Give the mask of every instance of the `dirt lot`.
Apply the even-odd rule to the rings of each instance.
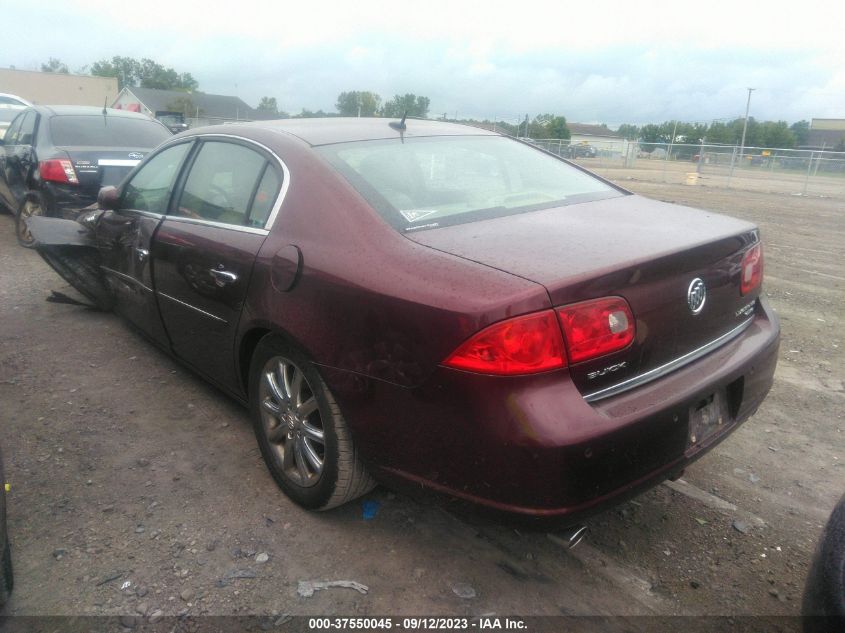
[[[845,285],[842,250],[845,233],[841,201],[628,181],[622,183],[644,195],[730,213],[759,223],[766,243],[766,291],[783,322],[782,354],[773,391],[756,416],[688,471],[683,481],[660,486],[625,505],[591,520],[588,541],[568,552],[546,531],[526,531],[453,513],[445,501],[415,499],[379,488],[366,498],[381,503],[375,518],[364,520],[360,501],[326,514],[309,514],[292,505],[276,488],[261,461],[246,412],[131,331],[118,318],[77,306],[45,302],[51,290],[73,293],[34,253],[15,246],[11,217],[0,214],[0,437],[11,484],[9,516],[17,583],[8,613],[21,615],[68,614],[387,614],[797,614],[809,559],[824,521],[845,488],[845,402],[843,348]],[[299,580],[340,580],[363,582],[369,592],[330,588],[305,598],[297,594]],[[471,586],[476,597],[461,598],[462,584]]]

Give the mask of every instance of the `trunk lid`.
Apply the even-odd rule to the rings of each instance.
[[[150,150],[146,149],[137,149],[105,147],[95,147],[82,146],[78,147],[65,147],[57,148],[67,154],[77,174],[80,191],[83,195],[96,197],[101,187],[111,185],[118,185],[123,179],[141,160]]]
[[[734,329],[750,317],[757,291],[742,297],[740,291],[741,256],[758,237],[755,225],[714,213],[629,195],[624,197],[579,204],[407,234],[408,239],[545,285],[554,307],[604,296],[622,296],[630,303],[636,322],[636,339],[631,346],[619,352],[571,366],[572,378],[583,393],[592,393],[623,380],[657,368],[707,344]],[[688,303],[690,284],[700,278],[706,287],[705,305],[698,314],[693,314]]]

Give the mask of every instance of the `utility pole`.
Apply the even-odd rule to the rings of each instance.
[[[745,146],[745,142],[748,120],[750,105],[751,93],[756,89],[751,87],[747,88],[748,92],[747,102],[745,115],[742,134],[740,150],[739,159],[741,165]]]
[[[525,116],[525,138],[529,138],[529,116],[527,113]]]

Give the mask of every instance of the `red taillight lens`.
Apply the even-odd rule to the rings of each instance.
[[[39,165],[40,176],[42,180],[46,181],[75,184],[79,182],[76,173],[72,164],[69,160],[55,159],[41,161]]]
[[[536,373],[566,367],[566,358],[560,328],[556,320],[554,311],[549,310],[515,318],[494,324],[480,331],[463,344],[443,362],[444,366],[480,373],[500,375],[515,375]]]
[[[757,243],[750,249],[745,254],[742,261],[741,272],[741,294],[744,295],[755,289],[762,283],[763,273],[763,257],[761,244]]]
[[[570,363],[585,361],[623,349],[633,341],[635,336],[635,326],[633,314],[626,300],[620,297],[610,297],[570,305],[557,309],[562,326]]]

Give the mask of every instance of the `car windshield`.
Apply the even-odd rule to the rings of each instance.
[[[353,185],[388,222],[403,231],[425,229],[624,195],[619,190],[565,162],[536,149],[508,138],[495,136],[451,136],[354,142],[323,146],[318,149]]]
[[[54,146],[71,146],[145,148],[152,148],[171,137],[170,131],[157,122],[150,120],[113,116],[89,115],[61,115],[50,118],[50,129]]]

